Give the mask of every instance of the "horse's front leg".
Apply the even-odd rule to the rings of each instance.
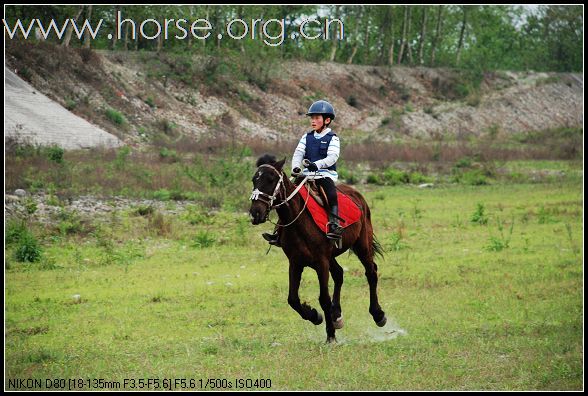
[[[324,319],[317,310],[309,306],[305,303],[301,304],[299,296],[299,288],[302,274],[304,267],[294,261],[290,261],[289,270],[289,287],[288,304],[297,312],[298,312],[303,319],[311,321],[314,325],[320,325]]]
[[[319,282],[320,290],[319,301],[322,308],[325,316],[327,319],[326,321],[327,343],[336,342],[335,331],[333,320],[331,320],[332,316],[331,309],[331,298],[330,298],[328,285],[329,279],[329,262],[328,261],[321,263],[316,267]]]
[[[335,258],[331,258],[329,270],[333,279],[334,283],[334,289],[332,305],[332,320],[334,324],[335,329],[341,329],[343,326],[343,322],[342,311],[340,303],[340,295],[341,287],[343,283],[343,276],[344,272],[342,267],[338,263]]]

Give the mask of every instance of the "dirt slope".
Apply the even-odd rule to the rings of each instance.
[[[460,73],[452,70],[415,67],[383,67],[288,61],[271,70],[271,79],[264,85],[235,79],[226,85],[205,82],[205,68],[193,68],[187,78],[198,82],[194,83],[156,73],[154,65],[166,56],[151,53],[67,50],[40,43],[25,47],[12,45],[7,48],[7,65],[37,89],[80,116],[132,145],[147,144],[160,134],[175,139],[184,136],[219,136],[232,139],[291,139],[298,136],[308,127],[304,113],[313,100],[324,98],[332,102],[337,112],[336,129],[349,137],[387,140],[401,138],[427,138],[438,134],[479,135],[491,130],[509,133],[569,126],[581,126],[583,122],[583,74],[493,72],[485,75],[478,89],[473,89]],[[124,123],[115,123],[105,115],[112,108],[124,116]],[[205,64],[202,58],[193,58],[194,65]],[[171,64],[171,69],[182,66]]]

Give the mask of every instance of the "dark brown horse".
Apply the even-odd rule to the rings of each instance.
[[[319,302],[326,318],[327,343],[336,341],[335,330],[343,326],[340,302],[340,292],[343,281],[343,268],[336,262],[336,257],[350,249],[357,255],[364,267],[370,290],[370,302],[369,311],[377,325],[381,327],[385,325],[387,320],[384,312],[378,303],[377,288],[378,274],[374,257],[376,253],[382,255],[382,249],[373,234],[369,207],[360,193],[347,185],[339,185],[338,189],[359,204],[362,214],[359,221],[345,228],[342,237],[342,248],[336,248],[314,222],[309,212],[305,208],[305,200],[300,193],[293,194],[296,187],[282,170],[286,159],[277,162],[273,156],[267,155],[259,158],[256,165],[258,167],[252,179],[254,188],[250,210],[251,222],[255,225],[263,223],[267,220],[270,211],[275,208],[279,216],[281,227],[280,241],[284,252],[289,260],[289,288],[288,303],[304,319],[320,326],[324,318],[317,310],[300,301],[298,292],[304,267],[311,267],[317,272],[320,288]],[[329,272],[334,280],[334,290],[332,303],[329,293]]]

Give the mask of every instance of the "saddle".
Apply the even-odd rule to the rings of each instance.
[[[310,195],[308,202],[308,209],[312,217],[316,224],[323,232],[327,232],[328,216],[327,198],[325,193],[322,188],[319,189],[314,180],[308,180],[306,185],[299,191],[305,200]],[[343,228],[345,228],[360,220],[362,210],[360,206],[349,197],[340,191],[337,191],[338,196],[340,221]],[[303,178],[297,178],[294,183],[299,185]]]
[[[319,205],[319,206],[323,207],[328,210],[328,200],[326,194],[324,190],[321,186],[317,185],[315,180],[308,180],[306,185],[309,192],[311,196]]]

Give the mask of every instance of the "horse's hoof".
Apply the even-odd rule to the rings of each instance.
[[[342,316],[333,321],[333,324],[335,329],[339,329],[343,328],[343,324],[344,325]]]
[[[319,325],[322,324],[323,320],[323,316],[318,312],[317,313],[317,317],[315,321],[313,321],[311,322],[315,325]]]
[[[336,344],[337,342],[336,337],[334,336],[332,337],[327,337],[326,343],[329,344]]]
[[[376,322],[376,323],[378,327],[382,327],[386,325],[387,321],[387,319],[385,315],[379,322]]]

